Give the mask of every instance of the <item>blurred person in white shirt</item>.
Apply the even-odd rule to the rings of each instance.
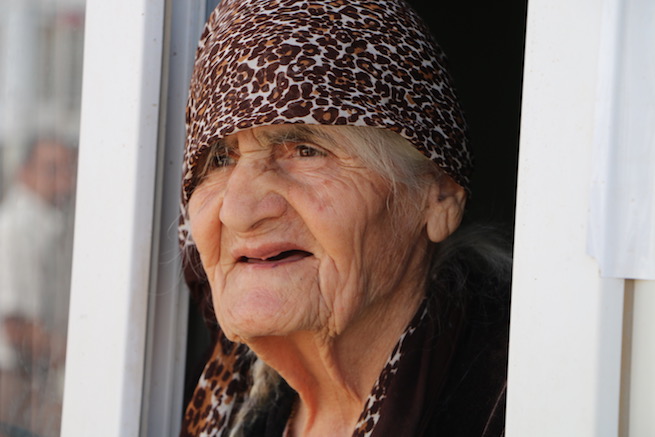
[[[72,200],[75,184],[75,149],[56,140],[40,139],[32,142],[15,174],[14,182],[9,188],[0,206],[0,387],[4,395],[0,407],[0,416],[15,416],[34,395],[29,393],[29,386],[39,387],[42,397],[46,389],[54,391],[53,396],[60,397],[63,384],[63,371],[69,295],[72,239]]]

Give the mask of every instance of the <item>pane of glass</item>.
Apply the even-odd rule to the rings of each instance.
[[[72,248],[76,164],[80,106],[84,15],[84,0],[0,0],[0,147],[0,437],[37,436],[41,437],[58,436],[60,432]]]

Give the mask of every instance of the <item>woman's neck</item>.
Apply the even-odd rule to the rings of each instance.
[[[351,436],[364,404],[397,342],[416,312],[423,298],[420,288],[409,289],[404,293],[396,293],[391,297],[372,304],[367,312],[353,322],[349,329],[337,336],[329,336],[324,333],[300,332],[284,337],[261,337],[248,342],[249,346],[263,361],[276,370],[299,395],[298,403],[294,408],[293,420],[291,424],[292,436]]]

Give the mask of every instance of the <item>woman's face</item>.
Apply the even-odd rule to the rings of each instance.
[[[270,335],[284,335],[299,331],[323,331],[329,335],[338,335],[373,308],[378,301],[417,281],[416,265],[425,265],[427,243],[420,208],[401,217],[392,217],[393,200],[389,183],[379,175],[362,166],[354,152],[358,147],[339,137],[330,128],[302,125],[278,125],[245,130],[229,137],[209,154],[207,175],[196,188],[189,202],[191,230],[210,284],[217,318],[227,336],[234,340]]]

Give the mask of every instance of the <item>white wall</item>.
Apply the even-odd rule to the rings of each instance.
[[[599,48],[602,22],[602,5],[600,1],[536,0],[529,2],[528,11],[515,238],[515,270],[513,286],[507,420],[507,437],[578,437],[615,436],[618,428],[623,284],[622,279],[601,279],[595,260],[586,254],[589,193],[592,172]]]
[[[536,436],[614,436],[651,437],[655,432],[654,325],[655,220],[654,149],[655,88],[653,84],[655,5],[648,0],[536,0],[529,3],[526,46],[515,239],[515,258],[510,345],[507,437]]]

